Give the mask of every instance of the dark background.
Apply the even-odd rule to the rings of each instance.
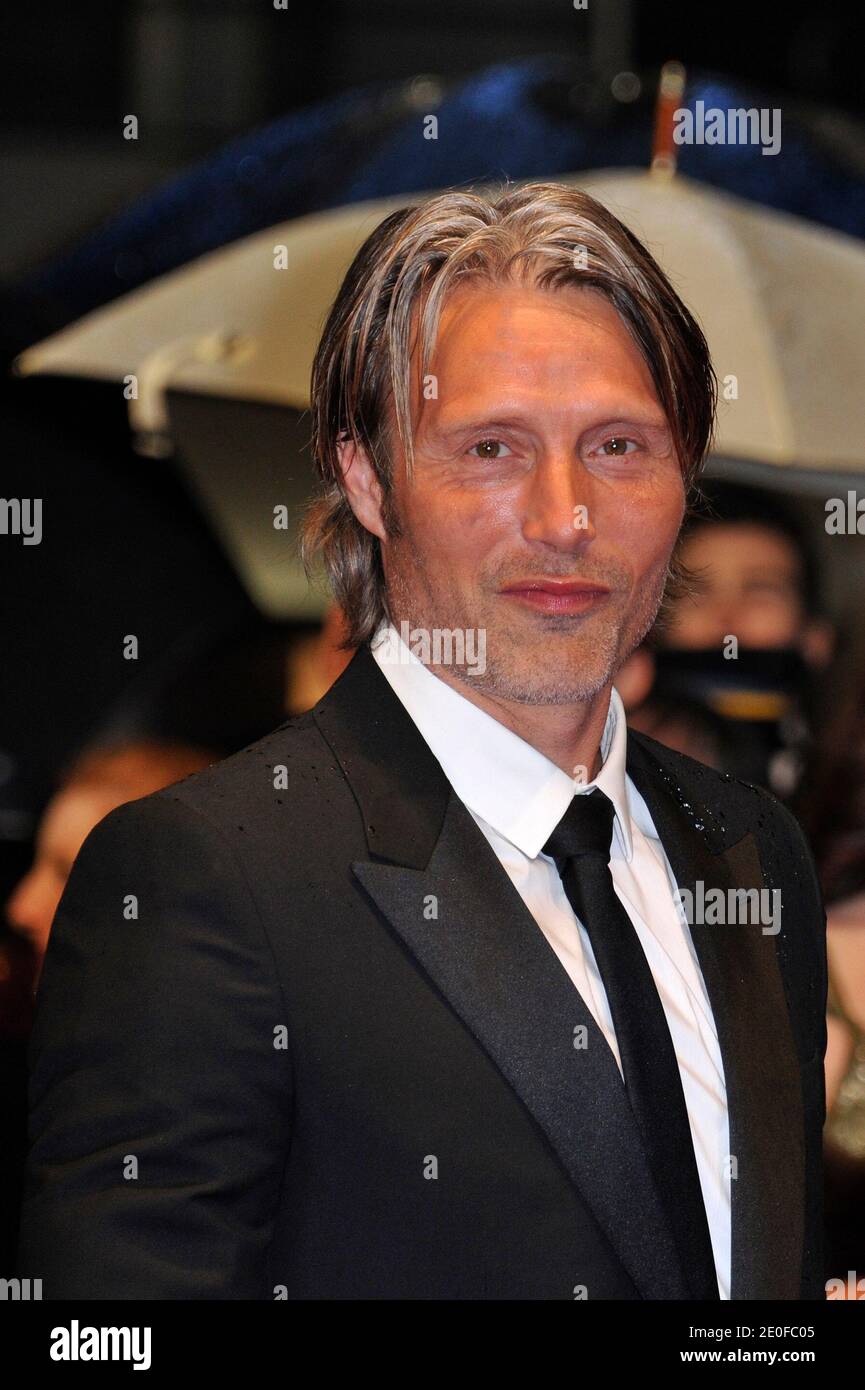
[[[628,68],[643,73],[671,58],[770,87],[785,101],[825,104],[853,115],[865,113],[862,18],[858,6],[800,0],[707,6],[688,0],[589,0],[588,11],[576,13],[568,0],[287,0],[288,9],[274,10],[272,0],[51,0],[24,5],[10,0],[0,21],[0,91],[3,95],[0,156],[7,205],[0,227],[0,260],[5,278],[53,251],[155,181],[250,128],[359,84],[392,80],[427,73],[456,78],[498,61],[535,54],[589,53],[612,73]],[[128,111],[139,115],[143,135],[135,145],[120,138],[120,121]]]

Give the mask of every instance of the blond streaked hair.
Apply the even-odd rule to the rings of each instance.
[[[398,436],[410,478],[414,462],[411,411],[411,368],[414,359],[419,382],[428,374],[444,300],[457,285],[472,280],[495,284],[518,279],[544,289],[563,287],[591,288],[607,296],[631,333],[648,366],[670,429],[687,492],[694,486],[712,442],[718,386],[703,332],[650,253],[622,222],[585,191],[557,183],[531,183],[490,196],[454,189],[389,214],[359,248],[330,310],[314,360],[311,383],[312,449],[321,488],[304,515],[300,550],[308,575],[319,557],[347,623],[346,647],[367,641],[388,611],[379,541],[357,520],[350,506],[339,462],[339,443],[349,440],[367,453],[383,492],[383,519],[388,535],[400,535],[392,494],[393,426]]]

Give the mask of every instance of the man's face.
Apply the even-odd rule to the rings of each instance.
[[[751,648],[785,648],[798,644],[805,618],[801,596],[802,566],[794,546],[783,535],[758,523],[714,523],[699,526],[680,548],[684,565],[698,574],[699,592],[683,596],[671,605],[663,639],[667,647],[694,649],[720,649],[729,635],[735,635],[743,646]]]
[[[568,703],[596,696],[651,625],[661,599],[669,558],[684,512],[684,491],[680,468],[648,368],[622,320],[604,297],[591,290],[473,285],[458,288],[444,304],[425,399],[412,372],[415,470],[409,482],[401,450],[394,461],[394,503],[402,534],[381,543],[392,620],[417,628],[486,630],[486,666],[482,674],[453,673],[493,696],[528,704]]]

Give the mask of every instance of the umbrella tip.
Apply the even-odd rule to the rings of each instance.
[[[663,64],[659,75],[654,134],[650,172],[652,176],[669,179],[675,174],[677,165],[677,148],[674,138],[676,112],[681,106],[686,84],[686,69],[682,63],[672,60]]]

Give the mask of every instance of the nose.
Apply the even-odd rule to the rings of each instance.
[[[529,475],[524,503],[522,529],[525,540],[572,553],[586,546],[596,535],[593,513],[594,480],[578,456],[570,448],[560,448],[542,455]]]

